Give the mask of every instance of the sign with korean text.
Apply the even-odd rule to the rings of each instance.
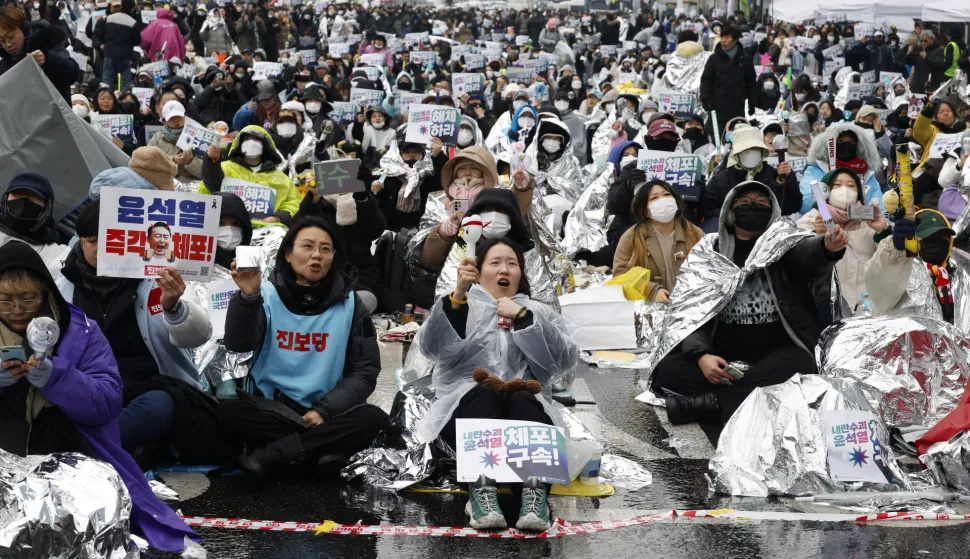
[[[150,108],[150,104],[154,91],[152,88],[132,87],[131,92],[137,97],[141,109],[146,109]]]
[[[618,48],[617,45],[603,45],[600,47],[600,51],[603,58],[616,58]]]
[[[139,13],[141,13],[141,19],[143,24],[147,25],[157,19],[157,10],[143,10]]]
[[[669,113],[674,115],[679,120],[685,120],[691,118],[694,114],[696,103],[696,96],[691,94],[668,92],[664,92],[659,94],[658,106],[661,113]]]
[[[793,173],[795,174],[799,182],[800,182],[808,165],[808,157],[790,157],[785,160],[788,161]]]
[[[283,64],[275,62],[258,61],[253,63],[253,81],[257,81],[263,79],[274,80],[283,73]]]
[[[506,69],[508,80],[509,78],[510,83],[531,84],[536,74],[534,70],[530,68],[510,67]]]
[[[383,67],[385,64],[385,55],[382,53],[370,53],[366,54],[361,54],[359,58],[359,63],[364,64],[370,66]]]
[[[355,66],[352,70],[352,72],[360,71],[364,73],[369,81],[376,81],[380,79],[381,75],[381,67],[371,66]]]
[[[316,181],[316,190],[319,195],[339,194],[365,191],[365,185],[358,177],[361,160],[357,159],[339,159],[320,162],[313,165]]]
[[[860,100],[873,94],[876,84],[872,83],[848,83],[847,88],[846,101]]]
[[[504,48],[502,43],[491,41],[486,41],[485,43],[484,54],[488,60],[502,60],[502,53],[504,52]]]
[[[354,103],[360,107],[365,109],[372,105],[380,105],[383,98],[384,92],[380,90],[375,90],[356,88],[352,88],[350,95],[350,102]]]
[[[567,441],[561,429],[557,427],[534,422],[487,419],[468,419],[458,418],[456,422],[456,441],[446,441],[456,447],[458,482],[471,482],[477,480],[480,475],[484,475],[500,483],[520,483],[531,477],[537,478],[544,483],[566,485],[570,483],[567,460]]]
[[[854,482],[863,481],[888,484],[885,448],[879,438],[880,424],[871,412],[854,410],[825,410],[820,412],[823,432],[827,453],[829,468],[832,479],[845,482]]]
[[[455,61],[459,60],[462,56],[476,52],[477,52],[476,47],[473,45],[463,44],[465,45],[460,44],[452,46],[451,51],[451,61]]]
[[[329,114],[332,118],[342,125],[350,124],[354,122],[357,114],[360,110],[355,103],[347,102],[332,102],[333,109]]]
[[[809,38],[802,36],[796,36],[795,39],[795,45],[796,49],[804,53],[812,52],[816,48],[818,41],[819,37],[814,38]]]
[[[420,144],[429,145],[432,138],[439,138],[445,145],[456,145],[461,118],[459,109],[438,105],[426,105],[420,104],[408,106],[409,115],[406,132],[406,141]]]
[[[314,48],[316,44],[316,39],[313,37],[298,37],[298,44],[301,49]]]
[[[515,44],[518,46],[526,45],[530,42],[530,38],[528,36],[522,35],[517,35],[515,38]]]
[[[229,304],[232,297],[239,289],[233,280],[229,279],[223,279],[210,282],[207,286],[207,308],[212,328],[212,339],[218,340],[224,338],[226,318]]]
[[[253,220],[261,220],[274,214],[276,203],[276,192],[273,188],[239,179],[226,177],[222,181],[221,191],[237,195],[244,203],[248,212]]]
[[[407,33],[405,36],[405,45],[409,48],[417,47],[419,48],[428,43],[430,36],[428,32],[422,32],[418,33]]]
[[[452,76],[452,85],[455,96],[461,97],[465,93],[472,95],[484,92],[484,76],[480,73],[454,73]]]
[[[309,66],[314,65],[317,59],[317,53],[315,49],[305,49],[299,51],[299,56],[304,66]]]
[[[475,70],[484,69],[487,63],[487,57],[483,54],[474,53],[470,53],[465,55],[465,61],[467,70]]]
[[[192,151],[196,157],[203,157],[211,144],[219,144],[221,137],[216,131],[207,128],[190,118],[185,117],[183,130],[176,143],[177,147],[186,151]]]
[[[156,277],[165,267],[175,267],[186,281],[209,281],[214,263],[222,199],[218,196],[179,192],[118,188],[107,188],[101,192],[97,275],[109,277],[144,278]]]
[[[171,75],[170,68],[168,63],[165,59],[141,66],[137,72],[148,72],[152,77],[156,84],[160,84],[161,80]]]
[[[960,150],[963,133],[947,134],[941,134],[937,133],[931,145],[929,156],[931,158],[942,158],[947,153]]]
[[[156,133],[164,131],[165,125],[156,125],[146,124],[144,127],[144,138],[146,145],[149,143]]]
[[[860,40],[865,37],[872,37],[875,31],[874,24],[859,22],[855,24],[854,31],[854,36],[856,40]]]
[[[423,93],[419,93],[404,91],[398,91],[394,93],[395,105],[399,107],[403,107],[414,104],[420,104],[427,95]]]
[[[654,180],[663,180],[672,185],[686,201],[696,201],[700,199],[700,187],[699,180],[702,176],[702,161],[699,156],[691,155],[677,155],[670,152],[643,150],[639,150],[638,155],[637,168],[645,173],[647,181]]]
[[[410,60],[415,63],[419,63],[423,66],[432,65],[437,63],[437,54],[432,51],[410,51]]]
[[[846,66],[845,57],[840,57],[832,60],[825,60],[823,64],[823,76],[827,79],[832,75],[830,74],[837,72]]]
[[[831,47],[822,50],[822,54],[824,58],[829,60],[841,57],[844,57],[844,52],[841,45],[838,44]]]
[[[124,141],[128,141],[134,143],[134,121],[132,115],[109,115],[91,114],[90,117],[91,124],[104,136],[109,139],[117,137]]]
[[[860,81],[863,83],[877,83],[876,76],[876,72],[873,70],[869,70],[871,71],[864,72],[860,74]]]
[[[631,51],[635,52],[637,49],[637,42],[630,40],[622,40],[623,51]]]
[[[897,72],[879,71],[879,81],[886,85],[887,87],[891,87],[896,81],[902,79],[902,74]]]
[[[329,54],[333,57],[342,57],[349,54],[350,48],[350,43],[329,43],[327,47]]]

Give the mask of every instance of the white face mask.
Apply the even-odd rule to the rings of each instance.
[[[516,112],[517,111],[523,107],[526,106],[526,101],[522,100],[516,100],[514,101],[513,102],[513,108]]]
[[[312,114],[316,114],[320,112],[322,104],[318,102],[309,102],[305,104],[305,109],[308,113]]]
[[[746,169],[753,169],[761,163],[762,159],[762,153],[757,149],[749,149],[738,154],[738,158],[742,167]]]
[[[531,117],[527,118],[523,117],[518,119],[519,129],[530,129],[535,125],[535,121]]]
[[[650,218],[661,223],[668,223],[673,220],[678,210],[676,200],[672,197],[663,197],[649,204],[648,207]]]
[[[558,152],[561,146],[561,142],[557,140],[551,139],[546,139],[541,142],[543,150],[550,154]]]
[[[88,108],[83,105],[73,105],[72,110],[75,114],[81,118],[84,118],[88,116],[89,112]]]
[[[775,89],[776,85],[773,81],[765,81],[763,85],[764,89],[767,91],[772,91]]]
[[[245,72],[236,72],[235,75],[237,79],[237,80],[241,80],[245,78],[246,74]]]
[[[482,230],[482,235],[486,238],[491,239],[504,238],[511,228],[510,218],[503,213],[495,212],[486,212],[481,215],[483,225]]]
[[[487,72],[486,70],[486,76],[490,79],[494,77],[494,73],[492,70],[488,70]]]
[[[379,130],[384,128],[385,124],[384,120],[379,122],[373,122],[371,123],[374,128]]]
[[[839,187],[832,190],[829,196],[828,203],[833,206],[841,209],[845,209],[849,205],[853,204],[858,200],[858,196],[856,190],[850,187]]]
[[[795,93],[794,95],[797,101],[800,102],[804,101],[806,97],[806,93]]]
[[[220,226],[217,241],[218,247],[227,250],[233,250],[242,242],[243,236],[242,230],[240,227],[232,226]]]
[[[457,141],[460,146],[467,146],[471,144],[474,139],[474,136],[472,131],[466,128],[462,128],[459,132]]]
[[[620,161],[620,169],[625,168],[628,164],[637,162],[637,155],[630,155],[628,156],[623,156]]]
[[[613,111],[614,105],[613,103],[606,103],[602,105],[604,111],[608,114],[609,114]]]
[[[569,108],[569,102],[567,101],[563,100],[561,101],[556,101],[554,104],[557,110],[562,111],[567,111]]]
[[[297,125],[294,123],[285,122],[277,124],[277,131],[278,135],[284,138],[288,138],[294,136],[297,131]]]
[[[827,41],[830,43],[834,42],[835,41],[835,37],[832,35],[828,35],[827,37]]]
[[[263,142],[256,140],[244,140],[241,145],[241,151],[245,156],[253,158],[260,156],[263,152]]]
[[[572,85],[572,89],[577,90],[578,90],[582,88],[582,81],[580,80],[573,80],[571,84]]]

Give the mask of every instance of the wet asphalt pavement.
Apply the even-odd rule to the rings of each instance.
[[[510,540],[430,537],[322,535],[198,528],[210,558],[376,558],[427,557],[467,558],[495,557],[637,557],[692,558],[857,557],[862,558],[967,557],[970,546],[970,524],[953,524],[901,522],[892,526],[799,521],[717,521],[684,519],[548,540]],[[635,370],[588,368],[582,365],[572,391],[580,403],[573,411],[609,451],[636,461],[653,474],[653,484],[635,491],[618,488],[614,496],[606,498],[554,497],[549,501],[554,515],[573,522],[629,518],[655,511],[677,509],[718,509],[798,511],[804,508],[788,500],[740,498],[708,494],[706,477],[707,463],[716,445],[716,430],[703,431],[696,425],[671,427],[663,411],[634,400],[644,380]],[[274,482],[257,491],[244,485],[241,478],[229,476],[209,480],[200,475],[160,476],[182,495],[181,510],[187,516],[233,517],[265,520],[378,524],[464,526],[465,495],[434,493],[392,492],[361,486],[299,481]],[[372,401],[388,410],[395,391],[389,363],[400,363],[400,346],[382,347],[386,368]],[[515,520],[519,504],[508,495],[499,499],[511,525]],[[165,554],[148,553],[144,557],[169,557]],[[816,510],[810,512],[845,512],[836,509]]]

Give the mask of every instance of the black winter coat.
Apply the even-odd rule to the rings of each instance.
[[[819,281],[830,281],[833,266],[844,256],[844,249],[838,253],[829,253],[824,246],[824,237],[817,235],[802,240],[789,249],[781,259],[767,267],[767,276],[781,319],[794,343],[812,354],[823,329],[829,325],[830,319],[821,319],[819,309],[829,305],[827,291],[815,289]],[[680,345],[680,351],[694,361],[706,354],[718,354],[714,341],[714,331],[717,325],[717,318],[715,317],[689,335]]]
[[[925,59],[922,55],[923,49],[919,47],[915,48],[906,57],[907,63],[913,65],[910,88],[912,93],[932,93],[942,83],[944,76],[944,59],[943,50],[934,42],[927,46]],[[931,90],[927,92],[925,84],[929,79]]]
[[[25,37],[24,46],[20,53],[13,56],[0,46],[0,77],[30,53],[39,50],[44,54],[45,62],[42,67],[46,76],[66,101],[70,101],[70,87],[79,77],[79,67],[63,47],[64,41],[68,38],[59,27],[53,27],[45,20],[25,24],[21,25],[21,30]]]
[[[747,171],[733,167],[726,167],[712,175],[704,190],[706,218],[717,218],[720,214],[723,203],[729,192],[737,185],[748,180]],[[767,164],[763,164],[762,168],[752,180],[758,181],[770,188],[781,205],[781,215],[789,215],[800,211],[802,200],[799,184],[794,172],[788,175],[786,182],[780,186],[776,181],[777,173],[774,168]]]
[[[742,54],[740,45],[738,54],[731,60],[723,50],[719,43],[714,52],[708,59],[701,78],[700,91],[700,100],[703,108],[709,112],[712,110],[717,112],[718,122],[727,123],[730,119],[744,115],[745,100],[748,101],[749,111],[753,112],[757,102],[758,84],[757,77],[751,60]]]
[[[217,92],[209,85],[193,99],[193,103],[198,110],[202,125],[207,125],[212,122],[221,121],[231,124],[234,116],[238,110],[246,101],[237,90],[225,90],[221,92]]]
[[[403,229],[413,229],[418,228],[421,218],[425,211],[428,195],[433,192],[441,190],[441,172],[449,158],[444,150],[438,156],[432,158],[434,172],[420,182],[419,206],[414,212],[404,213],[397,209],[397,199],[400,189],[405,186],[406,177],[386,177],[383,188],[376,196],[383,214],[387,222],[387,230],[397,232]]]

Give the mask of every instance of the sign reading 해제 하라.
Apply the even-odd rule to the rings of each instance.
[[[432,138],[439,138],[445,145],[456,145],[461,116],[459,110],[451,107],[436,105],[412,105],[408,107],[409,115],[406,132],[406,141],[420,144],[429,145]]]

